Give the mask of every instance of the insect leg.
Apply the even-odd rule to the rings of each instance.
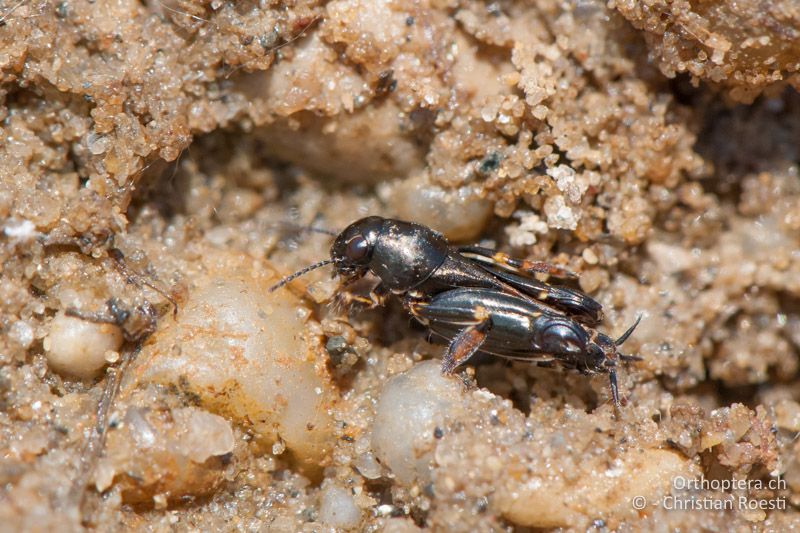
[[[381,283],[372,288],[367,296],[355,294],[347,289],[353,283],[350,283],[337,293],[336,298],[337,300],[336,305],[343,308],[347,308],[354,303],[360,304],[366,306],[369,310],[384,305],[390,291]]]
[[[487,262],[499,265],[509,269],[532,273],[544,273],[561,278],[578,278],[577,274],[565,268],[545,262],[525,260],[514,258],[504,253],[489,248],[474,246],[463,246],[458,248],[459,253],[481,261]]]
[[[173,308],[173,317],[176,317],[178,312],[178,304],[172,295],[149,280],[144,276],[136,272],[127,265],[122,251],[116,248],[112,248],[108,250],[108,255],[118,269],[126,278],[127,282],[138,286],[145,285],[159,294],[169,302]]]
[[[107,310],[103,312],[89,312],[70,307],[65,310],[65,315],[96,323],[117,325],[122,331],[123,337],[127,342],[139,342],[154,332],[156,328],[158,315],[154,307],[147,301],[136,307],[134,312],[125,308],[117,299],[112,297],[106,303]]]
[[[518,291],[562,312],[583,323],[593,326],[603,320],[603,314],[601,304],[589,296],[579,291],[566,287],[552,285],[527,276],[520,275],[499,265],[492,263],[485,263],[482,268]]]
[[[369,293],[369,298],[371,302],[370,308],[373,308],[384,305],[388,296],[389,296],[390,292],[384,284],[380,283],[372,288]]]
[[[450,374],[456,368],[465,362],[478,351],[492,325],[492,321],[490,316],[486,316],[482,321],[463,330],[452,340],[445,353],[443,358],[441,370],[443,374]]]
[[[111,298],[106,302],[107,312],[87,312],[71,307],[66,309],[65,314],[69,316],[95,323],[99,323],[110,324],[120,326],[129,318],[130,312],[122,308],[119,302],[116,298]]]
[[[368,306],[372,304],[372,302],[369,298],[355,294],[346,290],[340,290],[335,296],[334,308],[344,310],[349,309],[352,304],[356,303]]]
[[[620,400],[618,388],[617,379],[616,369],[611,368],[609,372],[610,385],[612,397],[615,406],[618,410],[620,406]]]

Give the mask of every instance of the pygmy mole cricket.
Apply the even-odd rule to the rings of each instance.
[[[620,405],[616,370],[618,362],[639,361],[641,357],[621,354],[617,348],[633,333],[641,317],[615,341],[593,327],[603,320],[602,307],[597,301],[577,290],[540,281],[529,275],[538,271],[558,277],[575,276],[560,267],[546,263],[515,259],[491,249],[477,246],[453,246],[440,233],[419,224],[370,215],[353,223],[336,236],[330,251],[330,257],[285,277],[268,290],[275,291],[301,275],[331,263],[337,275],[350,283],[370,273],[380,281],[367,298],[346,293],[347,299],[375,306],[382,305],[389,293],[398,296],[407,310],[434,334],[450,341],[442,361],[442,373],[451,373],[478,351],[510,359],[528,361],[543,367],[558,366],[585,374],[604,373],[609,375],[612,398],[616,407]]]

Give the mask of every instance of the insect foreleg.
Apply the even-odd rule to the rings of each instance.
[[[391,293],[384,284],[380,283],[372,288],[369,293],[369,298],[371,302],[370,308],[372,308],[385,305],[386,300]]]
[[[356,294],[350,291],[349,288],[354,282],[345,286],[345,288],[338,292],[336,296],[338,307],[346,308],[353,304],[365,305],[369,309],[373,309],[384,305],[388,296],[390,295],[390,291],[380,282],[370,290],[367,296]]]

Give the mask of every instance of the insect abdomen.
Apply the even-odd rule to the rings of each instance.
[[[408,305],[412,314],[428,325],[432,332],[447,339],[452,339],[464,328],[479,321],[488,314],[493,322],[484,342],[481,347],[481,351],[501,356],[533,358],[537,349],[534,343],[534,334],[538,321],[549,316],[544,310],[522,298],[488,289],[461,288],[444,292],[436,295],[426,302],[413,302]]]

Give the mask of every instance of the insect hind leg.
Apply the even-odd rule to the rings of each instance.
[[[514,258],[504,253],[492,249],[479,246],[463,246],[458,249],[460,253],[470,256],[482,261],[501,266],[513,271],[520,271],[530,273],[542,273],[559,278],[568,279],[575,279],[579,276],[573,272],[563,267],[546,262],[525,260]]]
[[[491,316],[487,316],[478,323],[468,327],[460,332],[450,343],[444,355],[441,368],[442,374],[450,374],[459,366],[471,358],[479,350],[492,326]]]

